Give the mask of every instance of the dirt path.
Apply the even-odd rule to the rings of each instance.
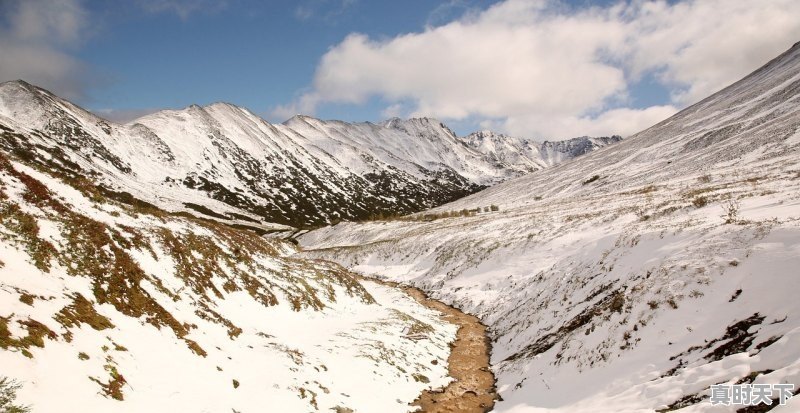
[[[451,345],[451,351],[448,361],[449,374],[454,380],[443,389],[425,390],[413,404],[421,407],[423,413],[483,413],[491,410],[497,397],[495,386],[495,378],[489,367],[490,343],[486,335],[486,328],[477,317],[467,314],[436,300],[429,298],[419,289],[390,282],[371,279],[369,280],[400,288],[421,304],[427,307],[443,313],[443,318],[449,322],[459,326],[455,341]]]

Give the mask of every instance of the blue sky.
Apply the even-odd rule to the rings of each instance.
[[[271,121],[282,121],[295,113],[352,121],[377,121],[392,115],[439,117],[462,135],[482,127],[537,138],[565,138],[575,135],[628,134],[646,127],[746,74],[800,39],[800,24],[789,18],[799,2],[787,0],[746,1],[742,0],[664,1],[513,0],[385,1],[345,0],[266,1],[246,0],[135,0],[121,3],[97,0],[11,0],[0,5],[0,53],[9,57],[0,63],[0,81],[23,78],[113,119],[125,119],[155,110],[224,101],[244,106]],[[748,24],[760,27],[757,33],[748,30]]]
[[[419,0],[375,2],[309,1],[305,2],[237,0],[228,2],[220,9],[194,11],[184,16],[174,12],[153,13],[131,4],[122,9],[108,10],[108,2],[101,1],[90,4],[92,11],[103,16],[104,26],[77,55],[103,76],[107,84],[90,92],[85,102],[94,108],[130,109],[185,106],[192,103],[205,104],[223,100],[244,106],[266,117],[271,106],[290,101],[309,84],[321,55],[351,32],[359,32],[378,37],[389,37],[423,28],[434,9],[432,2]],[[344,107],[321,107],[317,116],[369,121],[378,115],[375,105]]]

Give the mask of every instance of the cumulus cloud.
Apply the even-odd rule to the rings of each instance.
[[[670,5],[663,2],[647,2],[630,7],[625,13],[629,14],[629,66],[634,76],[649,70],[656,70],[661,81],[672,88],[672,98],[675,103],[684,105],[693,103],[739,79],[787,49],[800,39],[800,21],[796,18],[800,13],[800,2],[789,0],[768,0],[755,2],[743,0],[698,0]]]
[[[87,13],[79,0],[27,0],[18,2],[5,2],[0,5],[0,13],[3,17],[0,23],[0,81],[22,79],[49,89],[55,93],[70,99],[80,99],[89,83],[84,64],[64,51],[79,47],[87,35]]]
[[[579,134],[630,134],[673,114],[677,109],[695,101],[740,78],[800,39],[800,5],[796,0],[689,0],[678,2],[636,0],[606,7],[574,8],[555,0],[507,0],[479,13],[471,12],[452,22],[384,40],[374,39],[360,33],[351,34],[321,57],[310,90],[288,107],[313,112],[315,105],[326,102],[361,104],[376,96],[389,103],[385,113],[397,113],[397,102],[412,102],[412,115],[439,117],[446,120],[487,119],[505,132],[542,137],[569,137]],[[630,108],[632,87],[645,74],[650,74],[671,93],[671,101],[648,108]]]
[[[494,122],[495,129],[499,129],[516,136],[529,136],[532,124],[536,129],[536,136],[547,138],[563,138],[581,136],[608,136],[614,134],[627,136],[643,130],[667,118],[677,112],[677,108],[671,105],[658,105],[642,109],[630,108],[620,108],[608,109],[595,116],[575,116],[571,115],[553,116],[544,116],[534,113],[511,117],[500,123]]]

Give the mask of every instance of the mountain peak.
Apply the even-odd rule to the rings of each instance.
[[[19,98],[24,95],[29,95],[34,96],[44,92],[44,90],[23,80],[20,79],[16,80],[8,81],[0,83],[0,93],[7,95],[13,94],[15,98]]]
[[[378,123],[378,125],[389,128],[392,128],[407,125],[421,125],[438,124],[442,124],[439,120],[429,117],[414,117],[405,119],[398,117],[392,117],[390,118]]]
[[[228,102],[220,101],[218,101],[204,106],[205,109],[212,109],[216,108],[217,109],[240,110],[244,110],[246,109],[242,107]]]
[[[463,138],[466,140],[479,140],[481,141],[485,139],[493,139],[491,140],[506,139],[510,137],[502,133],[495,132],[490,130],[480,130],[471,133]]]
[[[315,119],[311,117],[306,115],[300,114],[296,114],[291,117],[282,123],[286,124],[294,122],[301,122],[305,121],[309,119]]]
[[[0,114],[19,122],[23,127],[33,129],[42,128],[51,123],[54,118],[74,118],[76,122],[81,123],[78,118],[90,123],[96,123],[99,118],[87,111],[53,94],[46,90],[22,80],[14,80],[0,83]]]
[[[9,86],[16,86],[25,87],[29,88],[34,86],[31,84],[21,79],[15,79],[17,80],[13,80],[2,82],[0,82],[0,87]]]

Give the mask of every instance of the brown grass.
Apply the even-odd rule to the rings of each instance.
[[[267,307],[277,305],[279,295],[285,296],[295,310],[325,308],[325,302],[336,300],[336,286],[342,287],[347,295],[360,298],[366,303],[375,302],[351,273],[336,265],[283,258],[284,268],[276,271],[265,261],[280,254],[273,243],[248,230],[235,229],[216,222],[188,217],[179,217],[137,200],[131,195],[99,187],[89,180],[67,172],[39,166],[40,170],[76,188],[96,203],[114,205],[117,216],[135,217],[144,213],[156,218],[156,225],[150,224],[146,230],[124,225],[105,223],[78,212],[58,198],[40,181],[17,170],[5,155],[0,154],[0,173],[20,182],[24,188],[22,202],[35,208],[31,214],[4,194],[0,181],[0,225],[6,229],[4,238],[25,249],[34,265],[44,272],[48,272],[55,261],[72,276],[89,278],[93,297],[74,296],[72,303],[57,313],[55,318],[67,330],[62,336],[69,341],[72,336],[71,329],[84,323],[99,330],[115,327],[108,319],[96,312],[94,304],[110,304],[118,311],[130,317],[142,320],[158,328],[168,327],[195,353],[202,356],[207,354],[198,343],[187,338],[192,325],[178,321],[144,286],[154,286],[158,292],[174,301],[182,300],[182,296],[166,288],[159,278],[147,275],[130,253],[137,250],[148,253],[156,260],[165,252],[176,264],[176,275],[197,297],[197,316],[225,326],[232,340],[240,335],[243,330],[213,310],[209,303],[227,293],[245,291],[258,302]],[[62,239],[57,246],[40,237],[39,219],[56,223]],[[193,225],[200,230],[184,234],[172,231],[158,224],[176,220]],[[32,302],[32,297],[22,296],[23,302]],[[159,254],[154,247],[160,243]]]
[[[16,321],[27,331],[26,337],[14,338],[11,334],[7,324],[11,321],[11,316],[8,317],[0,317],[0,348],[6,349],[13,348],[19,349],[27,356],[31,357],[31,353],[25,350],[31,347],[38,347],[43,348],[45,345],[44,338],[52,340],[57,339],[57,335],[45,325],[33,319],[21,320]]]
[[[73,303],[59,311],[54,317],[60,324],[66,328],[77,327],[82,323],[87,324],[95,330],[101,330],[115,327],[110,320],[96,311],[92,303],[80,294],[78,292],[73,298]]]

